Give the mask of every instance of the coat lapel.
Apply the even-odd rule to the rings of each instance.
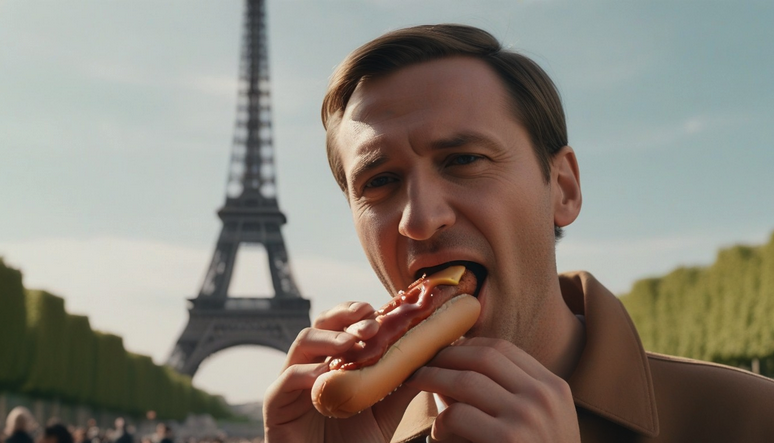
[[[433,422],[437,414],[436,406],[431,393],[421,392],[412,401],[409,405],[390,443],[397,443],[409,441],[423,435],[428,435]]]

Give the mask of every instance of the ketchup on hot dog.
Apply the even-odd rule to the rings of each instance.
[[[359,342],[348,351],[332,359],[329,364],[330,370],[352,370],[375,364],[392,344],[400,338],[409,330],[431,315],[437,309],[455,296],[461,294],[471,294],[475,292],[477,281],[475,275],[463,266],[451,266],[429,277],[423,276],[409,287],[407,292],[401,291],[390,302],[374,313],[375,319],[380,325],[377,334],[368,340]]]

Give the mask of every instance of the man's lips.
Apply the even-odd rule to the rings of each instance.
[[[458,260],[448,262],[435,266],[419,269],[414,276],[415,280],[420,278],[424,275],[430,276],[435,273],[452,266],[462,265],[464,267],[475,275],[477,283],[475,293],[470,295],[477,297],[480,290],[487,276],[488,272],[484,266],[478,263],[470,261]]]

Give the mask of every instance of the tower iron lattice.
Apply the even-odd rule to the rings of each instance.
[[[293,279],[281,228],[287,217],[278,209],[272,131],[265,0],[246,0],[241,48],[239,99],[225,204],[217,213],[223,224],[212,259],[197,297],[189,299],[189,320],[166,363],[183,373],[193,376],[204,359],[220,350],[244,344],[261,345],[287,352],[292,342],[300,330],[310,325],[309,313],[310,301],[302,297]],[[261,298],[232,298],[228,292],[239,247],[244,244],[262,244],[266,251],[275,296]]]

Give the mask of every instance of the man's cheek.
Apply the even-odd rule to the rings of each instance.
[[[369,259],[372,263],[378,259],[382,252],[385,238],[378,219],[373,217],[362,217],[356,220],[355,227],[359,239],[364,250]]]

